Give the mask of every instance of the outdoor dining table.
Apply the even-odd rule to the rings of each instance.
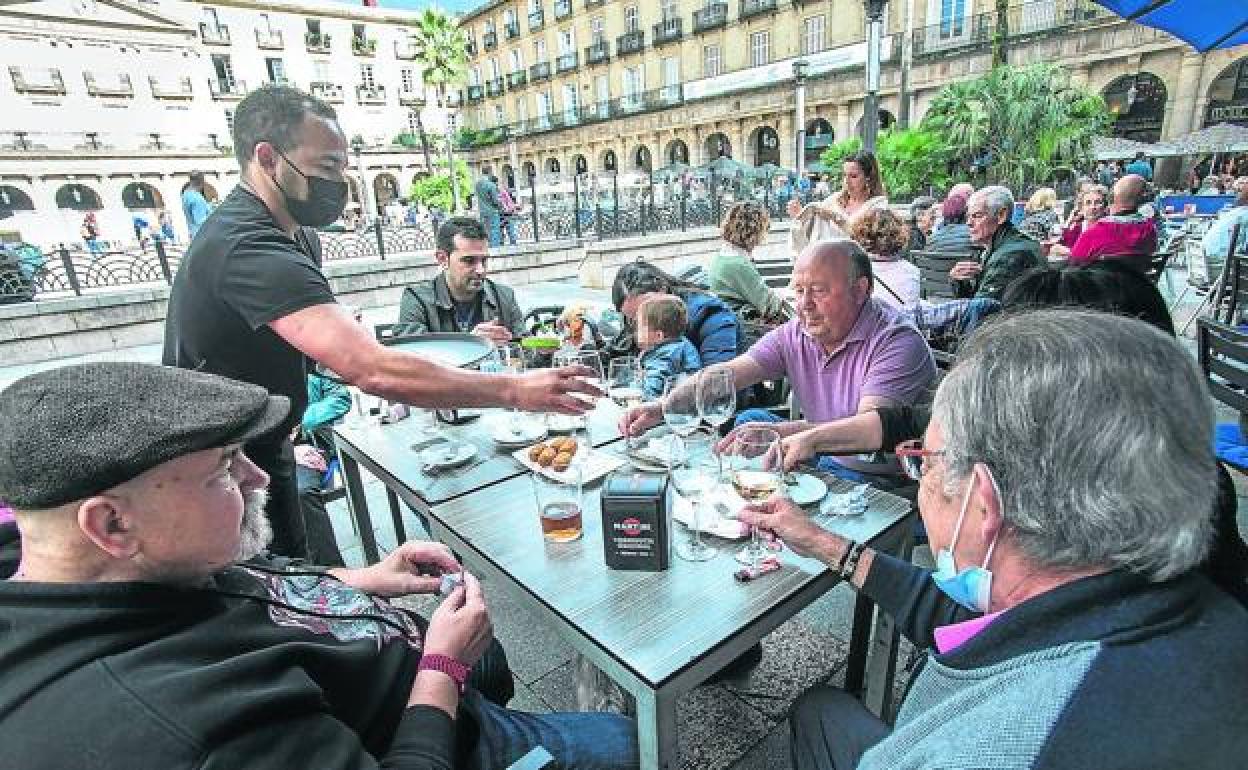
[[[398,523],[397,498],[426,515],[432,536],[450,547],[469,569],[494,582],[514,587],[522,603],[557,631],[570,645],[635,699],[642,768],[649,770],[677,765],[676,702],[679,696],[702,683],[835,585],[840,577],[823,563],[784,551],[778,554],[782,569],[745,584],[733,580],[735,542],[709,562],[690,562],[674,558],[669,569],[660,572],[614,571],[605,566],[598,483],[587,486],[583,506],[583,537],[569,544],[544,542],[528,471],[506,453],[499,453],[453,477],[426,477],[410,448],[414,434],[401,423],[392,426],[340,427],[335,429],[351,507],[362,535],[372,528],[359,471],[362,465],[385,484]],[[863,694],[865,703],[878,714],[888,715],[896,656],[897,631],[889,618],[859,594],[855,604],[845,682],[846,691]],[[912,538],[913,506],[901,497],[871,489],[866,514],[824,519],[831,530],[908,558]],[[623,442],[614,428],[619,409],[605,400],[589,417],[589,443],[605,452],[623,452]],[[489,443],[482,430],[460,425],[460,436]],[[850,483],[824,476],[832,493],[848,490]],[[687,529],[677,526],[671,537],[688,537]],[[376,560],[375,541],[369,559]]]

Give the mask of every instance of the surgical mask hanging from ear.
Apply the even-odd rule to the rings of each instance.
[[[954,601],[969,610],[985,613],[989,612],[993,574],[987,567],[999,536],[999,529],[989,546],[982,566],[957,571],[953,554],[968,507],[974,481],[972,477],[968,482],[967,489],[949,546],[939,552],[936,561],[937,569],[931,575],[938,588]],[[992,484],[996,489],[995,478]]]
[[[282,194],[287,209],[293,219],[300,225],[311,227],[324,227],[334,222],[342,213],[346,205],[349,189],[346,181],[336,181],[306,174],[296,166],[279,150],[273,147],[283,159],[296,173],[304,178],[307,184],[307,199],[295,199],[284,190],[274,174],[274,183]]]

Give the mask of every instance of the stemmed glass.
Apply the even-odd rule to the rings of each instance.
[[[700,527],[705,494],[715,486],[718,477],[719,461],[713,451],[716,435],[704,430],[699,430],[684,439],[685,461],[683,466],[672,471],[672,481],[680,495],[688,500],[692,508],[690,525],[691,535],[688,540],[678,542],[675,547],[676,554],[682,559],[696,562],[709,560],[717,555],[718,550],[703,540]]]
[[[758,426],[744,426],[736,429],[724,455],[730,471],[732,484],[738,495],[748,503],[762,502],[774,494],[781,484],[782,466],[781,438],[777,431],[771,428]],[[757,527],[751,527],[750,543],[738,552],[736,559],[755,568],[765,553],[759,541]]]
[[[498,344],[492,355],[493,360],[489,363],[488,371],[501,373],[522,374],[525,367],[523,347],[516,343]],[[507,423],[508,430],[513,437],[519,437],[522,433],[519,409],[512,408],[508,410],[509,416]]]
[[[608,395],[616,405],[625,410],[630,410],[642,403],[643,395],[641,373],[638,360],[635,356],[626,356],[611,360],[608,367],[607,388]],[[626,441],[629,450],[634,448],[634,436],[627,436]]]
[[[688,375],[676,375],[666,380],[662,402],[662,412],[665,423],[675,436],[687,437],[697,430],[700,420],[695,387],[689,387]],[[677,442],[673,439],[668,454],[668,466],[671,471]]]
[[[736,410],[736,400],[735,377],[730,369],[722,368],[699,373],[696,382],[696,400],[699,416],[715,428],[717,433],[721,426],[733,418]]]
[[[556,352],[552,360],[553,365],[557,367],[574,366],[578,365],[583,366],[591,370],[591,374],[587,377],[583,378],[600,390],[604,390],[604,377],[601,358],[598,351],[574,349],[569,348]],[[588,429],[588,418],[585,416],[568,418],[575,429]],[[592,400],[587,396],[579,394],[575,396],[592,404]]]

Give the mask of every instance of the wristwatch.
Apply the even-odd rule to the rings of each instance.
[[[418,672],[426,670],[441,672],[447,675],[456,683],[459,694],[463,695],[467,680],[471,672],[471,667],[450,656],[438,654],[424,654],[421,658],[418,665]]]

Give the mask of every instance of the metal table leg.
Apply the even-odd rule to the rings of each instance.
[[[402,513],[398,497],[395,491],[388,485],[386,485],[386,493],[395,534],[396,540],[396,547],[407,541],[407,536],[402,518]]]
[[[892,723],[892,698],[900,636],[894,619],[887,613],[877,610],[867,664],[866,677],[866,688],[863,694],[864,705],[884,721]],[[897,556],[907,562],[911,559],[914,539],[906,536],[899,545]]]
[[[634,694],[637,702],[637,718],[640,764],[642,770],[668,770],[677,766],[679,758],[676,719],[676,698],[668,694],[643,688]]]
[[[369,511],[359,464],[344,442],[339,442],[338,451],[340,465],[347,491],[348,507],[356,523],[367,564],[372,564],[381,560]]]

